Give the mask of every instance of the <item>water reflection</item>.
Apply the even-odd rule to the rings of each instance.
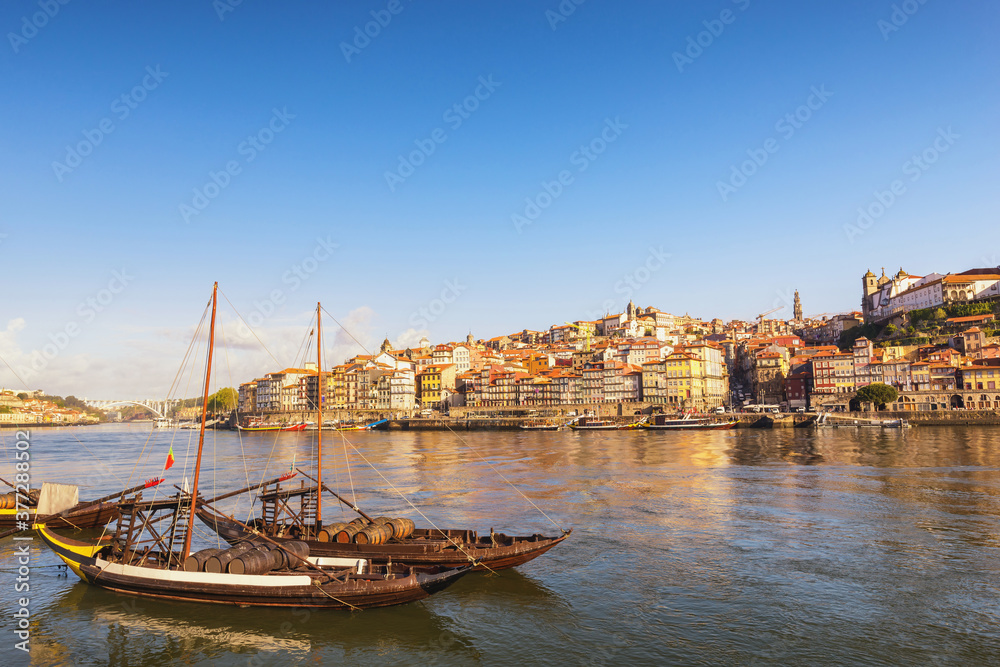
[[[137,601],[138,612],[124,608],[128,600],[41,569],[37,574],[39,664],[105,663],[110,653],[127,663],[276,664],[296,662],[368,664],[859,664],[999,664],[1000,620],[996,574],[1000,569],[1000,458],[992,428],[917,428],[905,430],[851,429],[659,433],[633,432],[605,433],[351,433],[345,437],[390,480],[374,473],[337,434],[324,439],[325,480],[369,512],[419,518],[388,484],[402,490],[435,523],[528,533],[574,527],[572,538],[544,556],[500,577],[472,575],[420,604],[356,614],[313,614]],[[136,459],[162,469],[162,454],[141,453],[146,434],[105,428],[37,434],[47,453],[38,461],[37,479],[88,483],[91,496],[129,476]],[[207,476],[221,490],[238,486],[248,475],[286,470],[293,456],[303,465],[313,450],[313,433],[248,436],[218,433]],[[552,518],[552,524],[497,475],[508,477]],[[55,558],[43,551],[37,564],[52,564]],[[325,503],[331,521],[343,510]],[[8,607],[12,593],[5,589],[0,597]]]

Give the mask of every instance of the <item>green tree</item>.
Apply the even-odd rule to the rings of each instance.
[[[895,335],[898,331],[897,325],[892,324],[888,324],[884,330],[884,334],[890,337]]]
[[[27,399],[28,398],[28,394],[24,392],[17,393],[17,397],[22,401]]]
[[[933,313],[933,318],[938,321],[942,321],[947,319],[947,315],[946,311],[942,308],[937,308]]]
[[[230,387],[219,390],[209,397],[208,408],[209,412],[229,412],[236,408],[238,401],[238,391]]]
[[[856,396],[858,400],[874,404],[878,410],[883,410],[886,404],[896,401],[899,395],[897,390],[893,387],[882,383],[873,383],[858,390]]]

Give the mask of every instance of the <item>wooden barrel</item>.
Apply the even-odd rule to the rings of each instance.
[[[365,528],[357,533],[354,537],[354,541],[359,544],[380,545],[388,541],[392,535],[392,531],[391,527],[383,525],[373,525]]]
[[[381,532],[379,532],[374,528],[365,528],[353,535],[353,541],[358,544],[368,545],[371,544],[379,544],[378,540],[381,536]]]
[[[206,549],[190,554],[184,562],[184,570],[188,572],[199,572],[204,571],[205,565],[209,558],[220,554],[225,550],[216,548]]]
[[[359,524],[349,524],[335,535],[337,543],[351,543],[354,537],[362,528]]]
[[[336,535],[342,530],[346,528],[349,525],[345,523],[334,523],[323,528],[320,532],[318,537],[318,541],[325,542],[336,542]]]
[[[415,528],[415,524],[411,519],[405,518],[396,518],[391,524],[394,530],[394,538],[400,540],[405,539],[413,534]]]
[[[281,543],[280,546],[273,547],[271,550],[277,553],[280,559],[280,563],[276,569],[294,569],[304,565],[301,559],[308,558],[310,551],[308,543],[301,541],[287,541]]]
[[[8,509],[12,508],[8,505],[8,494],[3,494],[5,495],[0,496],[0,509]]]
[[[389,517],[380,516],[374,519],[373,523],[376,525],[380,525],[387,524],[393,520]]]
[[[404,539],[412,534],[413,528],[412,523],[404,519],[393,519],[386,525],[393,530],[392,538],[399,540]]]
[[[230,574],[246,574],[250,575],[263,574],[276,568],[281,563],[281,554],[274,552],[264,546],[260,546],[243,553],[228,563],[227,569]]]
[[[204,572],[221,573],[225,572],[228,565],[231,561],[243,553],[251,549],[255,546],[245,542],[240,544],[208,558],[205,563],[204,568]]]
[[[352,525],[357,525],[361,527],[365,527],[369,522],[362,517],[358,517],[349,522]]]

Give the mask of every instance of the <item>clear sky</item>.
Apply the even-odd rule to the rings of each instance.
[[[596,0],[518,2],[187,0],[155,3],[9,0],[0,6],[0,249],[5,279],[0,311],[0,352],[32,388],[97,399],[164,395],[215,280],[283,364],[292,361],[317,300],[370,348],[383,339],[412,344],[425,332],[433,342],[497,335],[620,311],[627,301],[707,318],[749,319],[778,305],[791,317],[791,291],[799,289],[807,315],[856,309],[865,269],[931,273],[998,265],[1000,4],[983,0],[886,0],[655,2]],[[232,358],[234,384],[274,369],[268,356],[249,350]],[[235,315],[227,304],[221,320],[236,340]],[[6,368],[0,367],[0,385],[23,387]],[[334,361],[359,350],[342,343],[333,352]]]

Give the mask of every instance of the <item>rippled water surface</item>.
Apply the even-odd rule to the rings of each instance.
[[[324,434],[324,479],[372,513],[421,518],[398,494],[402,493],[436,525],[529,534],[573,527],[571,539],[535,561],[496,576],[474,574],[421,603],[357,613],[277,611],[163,602],[117,595],[88,586],[57,567],[58,561],[37,539],[31,544],[32,665],[62,665],[505,664],[776,664],[829,665],[1000,664],[1000,460],[997,429],[928,427],[899,431],[837,429],[668,433],[387,433]],[[158,474],[171,440],[177,460],[164,485],[181,484],[194,467],[188,431],[158,431],[139,425],[35,430],[31,436],[32,480],[80,484],[82,498],[91,498]],[[285,471],[313,459],[315,433],[239,435],[221,431],[208,434],[202,484],[205,496]],[[1,597],[5,611],[14,607],[14,541],[0,540]],[[3,614],[2,664],[28,662],[14,647],[10,614]],[[12,481],[14,432],[0,431],[4,460],[0,476]],[[224,508],[246,516],[248,503],[233,498]],[[342,516],[334,501],[324,501],[327,521]],[[214,540],[202,532],[201,547]]]

